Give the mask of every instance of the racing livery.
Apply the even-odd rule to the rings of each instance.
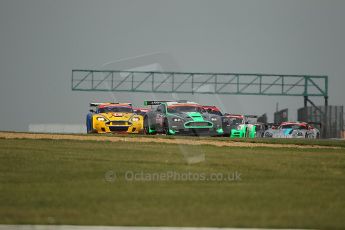
[[[320,133],[318,129],[317,129],[305,122],[282,122],[281,125],[276,128],[274,127],[269,129],[265,131],[264,136],[264,137],[273,138],[318,138],[320,137]]]
[[[90,103],[90,107],[96,107],[96,110],[90,110],[90,113],[88,113],[86,119],[87,133],[110,133],[114,132],[133,133],[138,133],[142,132],[143,128],[143,116],[135,113],[130,103]]]
[[[248,137],[252,138],[256,137],[256,126],[254,121],[251,121],[252,118],[257,118],[256,116],[252,115],[227,114],[226,112],[223,117],[223,127],[225,135],[228,136],[230,135],[231,138],[241,138]]]
[[[197,135],[201,134],[216,135],[223,135],[222,120],[221,116],[214,114],[209,113],[200,105],[194,102],[184,101],[146,101],[144,105],[158,105],[156,108],[150,111],[145,115],[144,120],[144,130],[146,134],[150,134],[161,133],[169,135],[180,134],[192,134]]]

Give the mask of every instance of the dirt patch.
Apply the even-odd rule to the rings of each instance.
[[[209,140],[187,139],[169,139],[157,137],[158,138],[134,137],[117,137],[105,136],[81,135],[59,134],[28,133],[6,132],[0,132],[0,138],[11,139],[40,139],[63,140],[100,141],[121,142],[128,142],[151,143],[163,143],[172,144],[195,145],[210,145],[222,147],[263,147],[286,148],[308,148],[337,149],[341,149],[339,147],[312,145],[281,144],[255,143],[228,141]]]

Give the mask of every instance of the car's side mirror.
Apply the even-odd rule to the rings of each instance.
[[[249,124],[248,120],[247,122],[246,120],[245,124]]]
[[[88,110],[92,113],[96,112],[92,109]]]

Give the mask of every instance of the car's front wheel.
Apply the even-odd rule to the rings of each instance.
[[[167,135],[170,135],[169,129],[169,125],[167,119],[165,119],[163,125],[163,133]]]
[[[152,130],[150,128],[149,120],[147,116],[145,116],[144,119],[144,134],[149,135],[155,134],[156,133]]]
[[[92,118],[92,114],[88,114],[86,120],[86,124],[87,132],[88,134],[93,133],[93,125]]]

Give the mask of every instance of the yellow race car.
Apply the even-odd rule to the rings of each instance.
[[[94,107],[95,109],[91,109],[86,118],[87,133],[114,133],[112,132],[121,133],[141,133],[143,130],[143,116],[135,113],[131,103],[90,103],[90,107]]]

